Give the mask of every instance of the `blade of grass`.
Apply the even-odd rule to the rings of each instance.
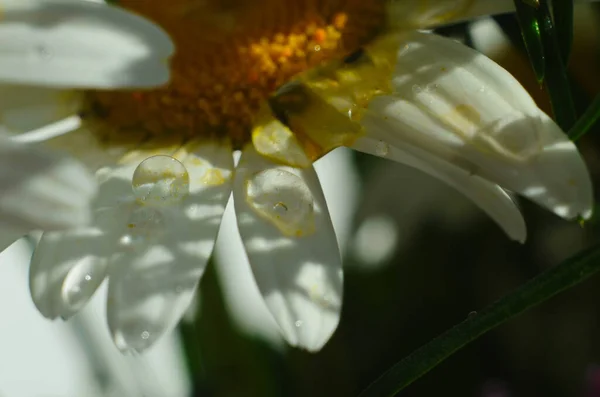
[[[576,141],[582,137],[585,134],[597,123],[600,118],[600,95],[598,95],[587,109],[580,119],[579,118],[575,124],[569,132],[569,136],[572,141]]]
[[[558,46],[562,57],[562,61],[565,66],[568,66],[573,39],[574,7],[574,0],[552,0],[552,11],[558,43]]]
[[[458,350],[487,332],[523,312],[543,302],[561,292],[583,281],[600,270],[600,243],[543,272],[510,294],[502,298],[475,315],[471,316],[464,321],[434,339],[394,365],[360,394],[360,397],[386,397],[393,396],[431,370]]]
[[[532,66],[539,82],[544,82],[550,96],[552,108],[556,122],[565,131],[569,130],[574,124],[576,120],[576,114],[565,64],[561,50],[561,46],[547,0],[539,0],[536,7],[529,5],[520,0],[514,0],[518,18],[523,37]],[[560,21],[565,27],[565,21]]]
[[[537,2],[537,7],[532,4],[525,3],[521,0],[514,0],[517,18],[521,27],[521,35],[530,60],[531,65],[537,79],[540,84],[544,81],[545,73],[545,56],[541,36],[539,22],[536,16],[535,9],[540,6]]]
[[[556,122],[564,131],[568,131],[575,123],[576,119],[576,114],[565,64],[562,56],[556,28],[554,26],[547,0],[540,0],[540,5],[535,12],[537,20],[540,22],[542,43],[544,48],[545,60],[545,84],[550,96],[552,107]]]

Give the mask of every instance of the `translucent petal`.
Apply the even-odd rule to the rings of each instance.
[[[226,145],[190,143],[173,154],[187,169],[190,179],[190,195],[178,206],[145,206],[133,205],[128,219],[122,221],[124,227],[126,223],[129,231],[121,240],[121,253],[113,256],[110,270],[109,293],[107,305],[109,324],[115,343],[119,349],[141,351],[151,346],[159,337],[173,328],[181,319],[190,303],[213,249],[222,216],[231,191],[231,177],[233,162],[230,148]]]
[[[91,219],[90,204],[96,192],[95,179],[83,166],[74,160],[32,147],[14,144],[0,137],[0,226],[24,232],[37,229],[46,230],[69,228],[87,224]]]
[[[0,41],[0,81],[7,83],[75,88],[76,87],[95,88],[140,87],[161,85],[168,81],[169,75],[167,60],[173,52],[173,46],[167,35],[153,23],[119,8],[88,1],[46,0],[3,0],[2,5],[2,22],[0,26],[0,36],[12,39]]]
[[[590,176],[576,147],[552,120],[539,109],[525,90],[510,74],[485,56],[454,41],[434,35],[416,32],[403,38],[399,36],[397,62],[392,80],[391,94],[376,96],[370,102],[361,122],[367,134],[374,134],[393,146],[412,153],[416,149],[441,158],[469,172],[483,177],[507,189],[520,193],[564,218],[590,217],[593,200]]]
[[[81,96],[74,92],[49,88],[12,85],[0,85],[0,124],[10,133],[21,133],[35,130],[73,115],[79,111]]]
[[[102,233],[96,229],[79,229],[66,232],[46,232],[43,236],[34,252],[30,268],[29,278],[31,295],[34,303],[42,315],[51,319],[59,317],[66,319],[82,308],[102,282],[106,274],[106,262],[105,258],[109,251]]]
[[[421,170],[426,173],[439,179],[458,190],[470,199],[490,216],[506,233],[509,237],[523,243],[526,238],[526,227],[525,222],[516,204],[506,192],[499,186],[446,162],[441,159],[422,152],[418,158],[414,152],[410,153],[388,145],[379,140],[371,138],[364,138],[357,141],[353,147],[354,149],[396,161]]]
[[[451,23],[463,20],[471,19],[478,16],[496,14],[508,12],[514,10],[514,3],[510,0],[440,0],[428,2],[424,2],[420,0],[393,0],[388,3],[388,16],[391,26],[397,29],[421,29],[429,27]]]
[[[270,311],[281,328],[283,334],[289,344],[313,351],[320,350],[334,332],[339,321],[342,299],[342,271],[340,255],[331,222],[317,176],[313,168],[300,169],[276,165],[258,155],[249,145],[244,150],[236,172],[234,187],[234,200],[239,230],[258,286]]]
[[[262,340],[270,342],[271,346],[280,350],[285,344],[278,325],[267,307],[255,281],[237,226],[233,201],[231,197],[224,214],[212,262],[215,266],[227,311],[235,325],[247,334],[259,337]]]

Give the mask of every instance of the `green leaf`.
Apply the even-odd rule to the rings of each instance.
[[[571,129],[568,134],[572,141],[576,141],[589,131],[597,122],[600,118],[600,95],[598,95],[587,109],[583,115],[575,124]]]
[[[576,120],[576,114],[565,64],[561,50],[557,33],[547,0],[539,0],[539,5],[534,7],[525,3],[521,0],[514,0],[518,18],[529,57],[539,82],[544,82],[549,93],[555,120],[560,127],[566,131],[572,127]]]
[[[458,350],[485,333],[521,313],[547,300],[560,292],[578,284],[600,270],[600,243],[580,253],[558,265],[545,271],[510,294],[502,298],[477,314],[470,316],[464,321],[447,331],[394,365],[360,394],[360,397],[383,397],[393,396],[435,367]]]
[[[540,28],[539,23],[536,16],[534,4],[540,5],[537,3],[526,3],[521,0],[514,0],[517,18],[521,27],[521,31],[524,43],[528,53],[531,64],[537,79],[540,84],[543,82],[545,74],[545,58],[544,49],[542,43]]]
[[[562,58],[563,64],[568,66],[573,39],[574,2],[573,0],[552,0],[552,8],[558,43],[558,45]]]
[[[540,6],[536,11],[536,18],[540,23],[542,43],[544,48],[546,74],[545,79],[546,87],[550,96],[553,111],[556,122],[564,131],[568,131],[575,123],[576,119],[576,115],[565,65],[560,50],[556,30],[554,27],[547,0],[540,0]]]

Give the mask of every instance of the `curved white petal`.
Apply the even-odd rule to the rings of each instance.
[[[46,139],[40,142],[39,145],[64,153],[68,154],[84,164],[92,173],[106,167],[114,167],[127,151],[132,149],[124,145],[113,145],[101,143],[93,130],[93,126],[84,125],[73,131]]]
[[[223,213],[231,191],[231,177],[233,162],[230,148],[226,145],[190,143],[173,154],[186,168],[189,175],[190,193],[180,205],[133,205],[126,218],[121,220],[124,229],[129,229],[122,239],[122,252],[113,256],[110,271],[107,309],[109,326],[118,349],[141,351],[149,347],[161,336],[177,324],[189,305],[212,252]]]
[[[471,19],[478,16],[504,13],[514,11],[514,4],[512,0],[439,0],[426,3],[420,0],[393,0],[388,3],[388,19],[391,26],[397,29],[403,29],[412,28],[421,29],[437,25],[441,25]]]
[[[234,200],[239,230],[257,283],[268,307],[280,327],[288,343],[311,351],[318,351],[327,342],[335,330],[339,321],[342,299],[342,269],[340,256],[334,232],[317,176],[313,168],[299,169],[274,164],[257,154],[251,146],[246,146],[236,170],[234,185]]]
[[[91,219],[90,204],[96,193],[95,179],[81,164],[71,159],[59,156],[54,153],[22,145],[14,144],[0,137],[0,227],[13,229],[22,232],[38,229],[47,230],[70,228],[87,224]]]
[[[508,194],[499,186],[448,163],[441,159],[421,152],[421,157],[383,143],[379,140],[371,138],[362,138],[353,145],[354,149],[393,160],[420,170],[443,181],[461,192],[489,215],[505,232],[510,238],[523,243],[526,238],[526,224],[517,206]],[[381,145],[385,145],[383,151]]]
[[[231,197],[225,211],[219,233],[212,262],[215,266],[225,305],[233,323],[246,334],[257,337],[262,340],[269,342],[272,347],[281,350],[285,345],[280,329],[267,307],[255,281],[237,226],[233,200]]]
[[[113,6],[87,1],[49,0],[4,0],[0,5],[2,12],[2,20],[0,24],[0,45],[0,81],[6,83],[75,88],[149,87],[166,83],[169,77],[168,60],[173,51],[173,46],[167,35],[157,26],[143,18]]]
[[[104,236],[98,229],[76,229],[68,232],[50,232],[44,233],[33,255],[29,273],[30,289],[33,301],[41,314],[50,319],[61,317],[65,320],[82,308],[102,282],[106,274],[106,262],[105,257],[108,251]]]
[[[373,97],[361,122],[367,133],[386,134],[385,142],[414,154],[418,151],[429,153],[531,199],[562,217],[590,216],[593,202],[591,180],[584,162],[575,146],[553,121],[538,108],[523,87],[506,71],[485,56],[452,40],[433,35],[416,32],[403,38],[399,36],[397,61],[391,82],[392,94]]]
[[[81,96],[75,92],[41,87],[14,85],[0,85],[0,128],[6,129],[10,133],[21,133],[35,130],[73,115],[79,111]]]

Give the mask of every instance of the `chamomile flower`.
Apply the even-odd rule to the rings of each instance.
[[[111,91],[86,90],[68,93],[68,103],[83,123],[78,131],[43,141],[44,145],[70,151],[96,172],[99,187],[92,227],[45,233],[33,257],[30,273],[31,291],[36,306],[47,318],[69,317],[82,307],[104,279],[108,277],[107,320],[116,345],[123,350],[144,350],[179,321],[194,293],[211,254],[228,198],[233,195],[237,224],[256,283],[285,339],[292,345],[313,351],[321,349],[337,327],[341,309],[343,277],[340,255],[325,200],[312,163],[341,145],[416,167],[456,187],[489,214],[514,240],[525,240],[525,222],[505,188],[523,195],[565,218],[590,215],[592,203],[591,181],[576,147],[508,72],[481,54],[449,39],[415,30],[481,12],[481,2],[449,0],[439,2],[338,0],[257,1],[177,0],[119,0],[118,5],[152,20],[169,33],[176,46],[169,84],[155,90]],[[65,109],[64,91],[44,103],[44,109]],[[242,152],[235,167],[232,152]]]

